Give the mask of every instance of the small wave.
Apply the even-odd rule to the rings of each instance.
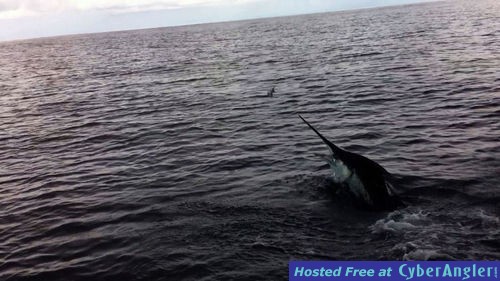
[[[371,227],[372,233],[376,234],[387,233],[399,233],[405,230],[410,229],[414,229],[417,227],[416,226],[410,223],[406,222],[397,222],[393,220],[379,220],[372,226]]]
[[[360,53],[348,54],[340,56],[338,59],[344,59],[355,58],[364,57],[375,56],[385,54],[381,52],[367,52],[365,53]]]
[[[431,260],[454,260],[456,259],[451,256],[446,254],[440,253],[440,251],[431,249],[417,249],[408,253],[403,256],[403,260],[422,260],[426,261]]]
[[[419,211],[414,213],[405,213],[407,212],[397,210],[388,214],[386,218],[378,220],[373,225],[369,227],[373,234],[382,234],[386,233],[395,234],[400,234],[407,230],[413,230],[419,228],[423,221],[427,221],[427,215],[423,211]]]

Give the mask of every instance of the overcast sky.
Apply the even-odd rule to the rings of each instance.
[[[0,0],[0,41],[58,35],[133,29],[180,25],[276,16],[332,11],[422,2],[427,0]]]

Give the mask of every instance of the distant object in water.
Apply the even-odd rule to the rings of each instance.
[[[267,96],[269,97],[273,97],[273,95],[275,91],[275,87],[273,87],[267,92]]]
[[[322,140],[329,148],[331,155],[327,160],[333,172],[333,182],[347,187],[349,192],[365,207],[374,210],[392,210],[403,205],[399,198],[394,193],[392,184],[389,181],[392,175],[377,163],[361,155],[344,150],[338,147],[324,137],[311,125],[301,116],[299,116]]]

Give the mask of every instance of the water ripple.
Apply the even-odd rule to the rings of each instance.
[[[256,280],[287,280],[287,260],[330,259],[499,259],[499,177],[500,56],[497,49],[499,1],[483,0],[473,2],[453,1],[326,14],[19,41],[0,43],[0,206],[0,279],[5,280]],[[297,112],[306,116],[321,132],[339,146],[375,159],[396,176],[398,189],[409,206],[390,213],[370,213],[357,209],[332,184],[327,166],[317,154],[328,153],[319,139],[297,118]],[[271,99],[265,93],[274,86],[276,93]]]

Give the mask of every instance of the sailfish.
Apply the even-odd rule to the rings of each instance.
[[[333,174],[333,181],[337,184],[345,187],[350,194],[352,194],[356,201],[361,203],[360,205],[372,210],[393,210],[403,205],[400,199],[395,192],[391,182],[392,176],[389,172],[376,162],[366,157],[340,148],[328,140],[301,116],[299,116],[321,139],[329,148],[331,155],[327,159]]]

